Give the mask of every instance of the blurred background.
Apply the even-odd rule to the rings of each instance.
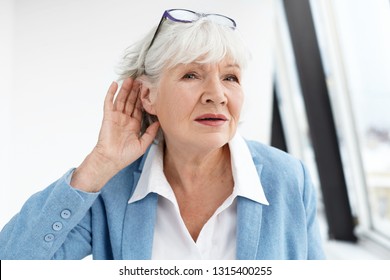
[[[184,8],[205,12],[222,13],[235,19],[240,33],[253,55],[244,79],[246,98],[240,131],[244,137],[272,145],[300,158],[309,168],[318,192],[318,214],[328,259],[390,259],[390,51],[390,0],[224,0],[183,2],[178,0],[159,1],[99,0],[0,0],[0,229],[18,211],[29,196],[47,186],[73,167],[77,167],[95,145],[102,117],[102,105],[107,88],[117,77],[115,70],[125,49],[158,23],[164,10],[171,8]]]

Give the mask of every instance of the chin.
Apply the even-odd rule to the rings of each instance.
[[[209,150],[220,148],[222,147],[230,141],[233,136],[233,135],[222,134],[218,133],[210,133],[208,134],[199,136],[198,140],[197,141],[197,145],[202,146],[200,147],[211,149]],[[193,143],[193,139],[191,142]]]

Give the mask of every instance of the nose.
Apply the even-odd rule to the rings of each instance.
[[[202,96],[202,100],[201,100],[203,104],[215,104],[226,105],[227,103],[227,99],[225,89],[223,85],[221,80],[218,78],[210,78],[204,85],[204,92]]]

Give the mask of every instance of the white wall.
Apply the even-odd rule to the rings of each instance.
[[[159,22],[162,12],[169,8],[187,8],[199,11],[221,13],[234,18],[237,22],[239,31],[251,47],[253,57],[246,79],[246,102],[241,131],[248,138],[268,142],[270,133],[272,72],[273,12],[272,0],[253,1],[249,0],[239,1],[235,0],[193,1],[188,4],[178,0],[162,1],[147,0],[141,1],[118,0],[110,1],[83,0],[77,1],[43,0],[0,0],[0,11],[1,40],[0,49],[0,103],[1,122],[0,153],[0,228],[17,212],[28,197],[54,181],[70,168],[77,166],[90,151],[96,142],[102,116],[103,99],[110,82],[116,79],[115,67],[123,50]]]
[[[10,165],[11,159],[11,140],[10,136],[11,118],[10,102],[12,94],[13,66],[13,0],[1,0],[0,3],[0,179],[0,228],[2,225],[4,220],[9,214],[9,209],[13,209],[12,204],[14,193],[7,190],[11,185]]]

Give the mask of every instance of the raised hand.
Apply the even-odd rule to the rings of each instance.
[[[110,179],[118,172],[144,154],[149,145],[152,143],[158,131],[159,123],[157,122],[149,126],[144,134],[140,135],[142,112],[142,107],[139,95],[141,84],[128,77],[123,83],[116,97],[115,94],[118,88],[118,84],[114,81],[110,86],[104,102],[104,116],[97,143],[93,150],[75,171],[72,177],[71,185],[76,188],[91,192],[99,191],[105,184]]]

